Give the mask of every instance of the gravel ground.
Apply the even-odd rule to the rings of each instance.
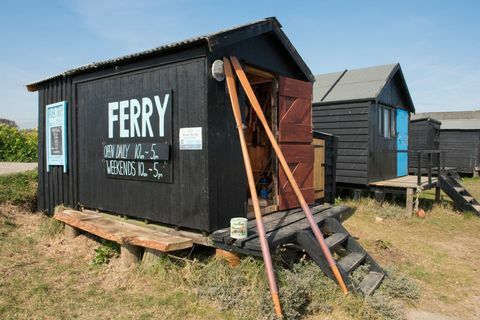
[[[0,162],[0,175],[4,175],[8,174],[17,173],[33,170],[37,168],[37,163],[32,163],[12,162]]]

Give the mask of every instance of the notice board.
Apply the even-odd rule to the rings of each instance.
[[[63,172],[67,172],[67,101],[61,101],[46,106],[46,132],[45,130],[46,138],[47,172],[50,172],[50,166],[63,166]]]

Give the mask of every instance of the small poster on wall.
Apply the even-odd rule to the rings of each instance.
[[[192,127],[188,128],[180,128],[179,132],[180,150],[202,150],[202,127]]]
[[[46,128],[45,132],[46,136],[47,173],[50,171],[50,166],[63,166],[63,172],[67,172],[67,151],[66,130],[67,104],[65,100],[61,102],[54,103],[46,106]]]

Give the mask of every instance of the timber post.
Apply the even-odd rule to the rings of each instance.
[[[166,253],[165,253],[161,251],[149,248],[145,248],[142,258],[142,264],[149,266],[151,266],[159,262],[162,258],[166,256]]]
[[[128,244],[121,244],[120,258],[122,262],[122,265],[126,268],[130,267],[132,265],[137,264],[140,260],[142,254],[142,250],[141,247]]]
[[[229,265],[230,267],[234,267],[238,265],[240,262],[240,255],[239,255],[236,253],[217,248],[215,252],[215,254],[216,258],[222,260],[226,261]]]
[[[435,201],[436,203],[440,203],[441,201],[441,188],[437,185],[435,189]]]
[[[69,239],[73,239],[77,237],[80,233],[80,230],[74,227],[67,224],[64,224],[64,233],[65,237]]]
[[[407,188],[406,197],[406,207],[407,215],[411,216],[413,215],[414,197],[414,189],[412,188]]]
[[[375,201],[381,203],[383,203],[385,198],[385,194],[384,190],[378,189],[376,189],[375,192]]]

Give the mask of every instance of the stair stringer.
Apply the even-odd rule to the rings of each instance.
[[[460,184],[460,182],[453,178],[450,174],[445,174],[439,175],[438,180],[438,186],[451,198],[454,203],[456,208],[462,211],[471,211],[480,217],[480,204],[468,191],[465,187]],[[471,198],[470,202],[467,200]],[[461,189],[463,191],[457,191]]]
[[[368,253],[348,232],[342,225],[340,221],[334,218],[326,218],[319,226],[324,234],[329,234],[344,233],[348,235],[340,247],[331,248],[332,253],[338,250],[345,250],[349,253],[359,253],[365,256],[358,265],[349,272],[343,269],[337,260],[337,265],[344,281],[351,291],[362,292],[367,295],[372,293],[378,286],[386,275],[385,271],[380,266]],[[321,269],[328,277],[335,281],[336,281],[331,269],[318,243],[311,230],[305,230],[297,233],[297,242],[307,253],[310,257]],[[382,275],[380,281],[374,285],[374,288],[369,288],[368,292],[363,292],[363,288],[354,286],[350,278],[350,273],[360,266],[366,263],[369,265],[369,275],[373,272]]]

